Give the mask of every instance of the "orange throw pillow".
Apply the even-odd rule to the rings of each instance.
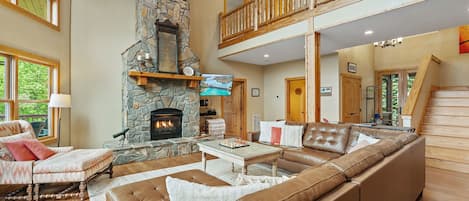
[[[40,142],[36,140],[25,140],[24,145],[40,160],[44,160],[56,154],[55,152],[51,150],[43,144]]]
[[[24,145],[24,140],[18,140],[20,141],[9,142],[5,142],[3,143],[14,157],[16,161],[33,161],[37,160],[36,156]]]
[[[280,127],[272,127],[271,136],[271,144],[274,145],[280,145],[282,130],[282,128]]]

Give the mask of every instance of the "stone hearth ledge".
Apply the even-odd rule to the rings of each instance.
[[[190,154],[199,152],[199,148],[196,144],[199,142],[218,139],[221,138],[218,136],[209,136],[205,137],[187,137],[167,139],[165,140],[149,141],[141,143],[130,143],[122,145],[122,141],[110,141],[106,142],[102,147],[110,149],[113,151],[114,157],[113,164],[118,165],[130,163],[135,162],[141,162],[143,161],[160,159],[178,156]]]

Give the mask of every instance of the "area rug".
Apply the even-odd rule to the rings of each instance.
[[[100,177],[88,184],[88,192],[90,201],[105,201],[105,193],[109,190],[115,187],[127,184],[149,179],[167,175],[187,170],[198,169],[202,170],[202,166],[201,162],[179,166],[134,174],[118,177],[111,179],[107,177]],[[234,181],[241,172],[241,167],[236,167],[234,172],[231,171],[232,167],[230,162],[220,159],[207,160],[207,173],[216,177],[230,184],[234,184]],[[254,165],[248,166],[248,175],[265,176],[271,176],[271,165],[256,164]],[[278,169],[278,176],[288,176],[292,173]]]

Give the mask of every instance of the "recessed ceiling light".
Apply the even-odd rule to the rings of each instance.
[[[375,32],[372,30],[368,30],[363,33],[366,35],[371,35]]]
[[[264,54],[264,58],[269,58],[271,56],[268,54]]]

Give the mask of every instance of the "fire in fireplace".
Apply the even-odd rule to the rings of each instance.
[[[163,109],[158,109],[151,112],[151,140],[158,140],[174,138],[182,137],[182,116],[183,114],[181,110],[170,108],[165,108]]]

